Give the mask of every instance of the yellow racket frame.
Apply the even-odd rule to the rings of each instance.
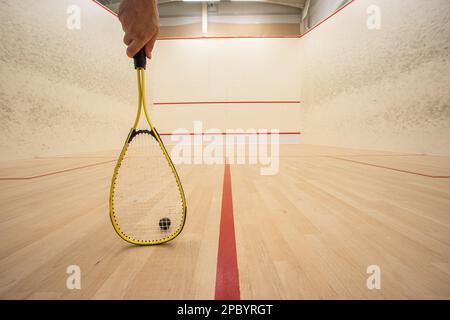
[[[184,227],[186,219],[186,214],[187,210],[185,194],[182,185],[175,167],[158,133],[152,123],[147,108],[145,94],[145,68],[137,68],[138,92],[139,99],[138,102],[138,109],[136,119],[132,128],[126,140],[121,152],[113,174],[110,191],[109,206],[109,213],[112,224],[117,234],[124,240],[132,244],[144,246],[162,244],[174,239],[180,234]],[[122,232],[115,217],[114,210],[114,196],[115,182],[122,162],[128,148],[131,135],[135,132],[140,120],[142,109],[144,110],[145,117],[155,138],[160,146],[176,180],[182,199],[182,222],[179,228],[175,232],[168,236],[157,240],[138,240],[128,236]]]

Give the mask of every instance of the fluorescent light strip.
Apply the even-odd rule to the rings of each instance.
[[[208,30],[208,19],[207,4],[208,3],[204,2],[202,4],[202,33],[206,34]]]

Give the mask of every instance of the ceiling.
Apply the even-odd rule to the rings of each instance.
[[[299,8],[301,9],[305,7],[304,6],[307,0],[232,0],[234,2],[256,2],[269,3],[282,5]],[[178,2],[181,0],[158,0],[158,4],[163,4],[173,2]],[[231,0],[221,0],[223,2],[231,2]],[[119,2],[122,0],[114,0]]]
[[[234,2],[257,2],[274,4],[292,7],[298,8],[303,9],[307,0],[232,0]],[[118,6],[122,0],[97,0],[100,2],[106,5],[114,11],[117,11]],[[182,0],[158,0],[158,4],[162,4],[178,2],[182,2]],[[231,2],[231,0],[221,0],[223,2]]]

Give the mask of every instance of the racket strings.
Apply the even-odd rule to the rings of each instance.
[[[170,166],[159,144],[154,137],[147,133],[138,133],[130,143],[121,164],[116,180],[114,194],[114,216],[122,232],[132,239],[145,241],[158,240],[176,232],[182,223],[183,211],[183,204],[179,188]],[[161,220],[165,223],[164,227],[161,226]],[[168,219],[171,226],[166,226]]]
[[[184,221],[184,207],[182,190],[178,183],[175,172],[165,154],[163,148],[154,136],[148,131],[138,131],[130,142],[123,157],[113,185],[113,218],[123,234],[130,239],[144,242],[153,241],[159,241],[170,237],[182,228]],[[138,70],[139,108],[135,126],[137,126],[142,104],[144,107],[145,116],[148,118],[145,101],[144,74],[143,70]]]

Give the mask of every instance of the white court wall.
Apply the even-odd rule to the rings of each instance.
[[[298,50],[298,39],[199,39],[197,40],[174,40],[158,41],[149,72],[151,79],[151,102],[223,102],[244,101],[248,102],[261,101],[300,101],[298,89],[300,85]],[[283,132],[298,131],[300,110],[300,104],[273,103],[233,104],[169,105],[152,107],[155,122],[160,132],[170,132],[181,127],[192,132],[193,121],[202,121],[205,129],[216,128],[222,131],[235,128],[278,129]]]
[[[136,81],[131,62],[125,55],[125,49],[122,43],[123,31],[117,19],[92,2],[84,0],[28,0],[14,1],[0,1],[1,38],[0,47],[0,122],[0,160],[60,154],[68,154],[113,149],[122,144],[134,116],[136,93]],[[65,26],[68,15],[66,11],[69,5],[77,5],[81,10],[81,30],[70,30]]]
[[[357,0],[342,11],[300,39],[225,39],[158,41],[153,60],[149,65],[147,84],[150,102],[216,101],[301,100],[301,105],[268,104],[172,106],[151,106],[156,125],[161,132],[169,132],[179,128],[192,129],[193,120],[203,120],[204,129],[251,128],[276,128],[282,131],[301,131],[303,143],[392,151],[450,155],[450,113],[449,109],[450,65],[448,52],[450,4],[447,0]],[[82,0],[0,1],[1,35],[0,76],[0,160],[116,149],[121,144],[133,120],[136,106],[136,81],[131,60],[125,56],[122,42],[123,32],[117,19],[89,1]],[[73,3],[81,8],[81,30],[66,29],[67,7]],[[381,30],[366,29],[367,9],[373,3],[381,8]]]
[[[302,71],[301,97],[304,102],[301,109],[301,120],[302,142],[310,144],[320,144],[365,149],[444,155],[450,155],[450,57],[449,53],[450,33],[450,2],[446,0],[356,0],[342,11],[300,39],[300,55]],[[366,11],[371,4],[381,8],[381,30],[369,30],[366,26],[368,15]]]

